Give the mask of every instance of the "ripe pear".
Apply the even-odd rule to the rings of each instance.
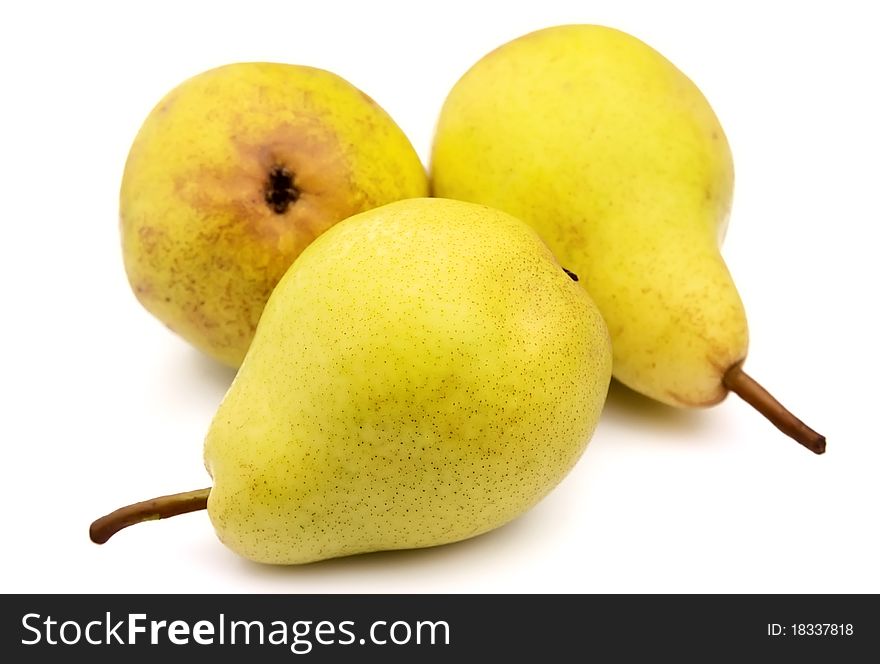
[[[427,195],[427,175],[411,144],[396,124],[371,98],[335,74],[311,67],[270,63],[237,63],[206,71],[184,82],[162,99],[145,120],[128,154],[120,193],[120,223],[124,264],[132,289],[143,306],[186,340],[223,363],[238,367],[251,341],[259,318],[273,287],[304,248],[333,224],[356,213],[398,200]]]
[[[659,53],[632,36],[610,28],[588,25],[568,25],[541,30],[511,41],[485,56],[457,82],[444,104],[436,130],[430,171],[435,195],[492,205],[531,223],[563,264],[578,273],[606,320],[613,341],[614,377],[634,390],[672,406],[695,407],[715,405],[732,389],[752,403],[781,429],[817,453],[824,451],[825,439],[795,418],[742,370],[748,347],[748,329],[743,304],[719,250],[731,208],[734,174],[730,148],[715,113],[694,83]]]
[[[130,524],[206,507],[220,540],[241,556],[264,563],[293,564],[376,550],[425,547],[461,540],[500,526],[531,507],[566,475],[583,451],[597,423],[611,377],[611,350],[606,325],[585,290],[572,280],[531,227],[505,213],[475,204],[438,199],[401,201],[354,216],[323,234],[297,259],[270,297],[251,347],[207,434],[203,456],[214,487],[129,506],[96,521],[90,532],[98,543]]]

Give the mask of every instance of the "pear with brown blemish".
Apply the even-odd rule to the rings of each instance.
[[[564,265],[578,273],[607,321],[614,348],[614,376],[633,389],[665,403],[684,408],[717,404],[732,390],[748,400],[783,430],[817,454],[825,450],[825,438],[808,428],[741,370],[748,346],[747,322],[741,299],[718,249],[726,229],[733,188],[733,167],[729,144],[714,112],[696,86],[662,55],[628,34],[601,26],[573,25],[540,30],[499,47],[473,66],[452,89],[439,118],[432,156],[432,184],[436,195],[492,205],[531,223]]]
[[[506,214],[483,206],[440,199],[418,199],[394,203],[347,219],[320,237],[297,259],[271,296],[250,349],[208,432],[204,460],[214,482],[212,489],[166,497],[124,508],[93,523],[91,539],[102,543],[120,528],[142,521],[205,508],[221,541],[245,558],[268,563],[300,563],[369,551],[433,546],[471,537],[502,525],[531,507],[565,476],[583,452],[603,407],[611,373],[611,349],[605,323],[585,290],[563,269],[531,227]]]
[[[193,345],[226,364],[238,366],[244,356],[269,295],[290,264],[316,237],[345,217],[394,201],[427,195],[427,175],[413,147],[394,121],[368,96],[333,73],[303,66],[267,63],[238,63],[214,69],[193,77],[170,92],[147,117],[130,150],[121,186],[120,221],[125,268],[132,288],[144,307]]]

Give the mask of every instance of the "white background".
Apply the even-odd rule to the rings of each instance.
[[[0,406],[2,544],[1,591],[266,592],[847,592],[880,591],[878,528],[880,438],[877,421],[880,150],[876,19],[857,3],[729,3],[569,2],[443,3],[319,2],[3,4],[0,13],[0,271],[3,358]],[[493,47],[533,29],[568,22],[596,22],[629,31],[661,51],[694,80],[714,106],[731,141],[737,170],[735,202],[724,253],[749,312],[752,343],[747,369],[828,439],[828,453],[818,458],[790,441],[735,397],[708,411],[686,412],[664,408],[615,385],[594,440],[573,472],[546,500],[509,526],[465,543],[416,552],[380,553],[292,568],[261,567],[238,558],[217,542],[204,512],[131,528],[102,548],[88,542],[90,520],[126,502],[208,485],[201,457],[202,438],[233,374],[190,349],[142,309],[129,290],[122,267],[117,226],[117,193],[127,149],[147,112],[172,86],[203,70],[233,61],[268,60],[312,65],[335,71],[374,97],[397,120],[427,162],[434,122],[447,91],[469,66]]]

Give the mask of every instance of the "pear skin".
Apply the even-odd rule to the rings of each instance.
[[[295,258],[319,235],[347,216],[396,200],[427,195],[427,179],[423,166],[405,135],[388,115],[367,95],[331,72],[302,66],[270,63],[238,63],[206,71],[184,82],[164,97],[145,120],[128,154],[120,194],[120,226],[125,267],[132,289],[143,306],[186,340],[221,362],[238,367],[251,341],[259,318],[272,289]]]
[[[465,202],[413,198],[361,213],[333,227],[309,246],[287,272],[269,299],[250,349],[206,436],[204,456],[214,487],[126,507],[93,524],[92,540],[105,542],[116,530],[141,520],[206,508],[220,540],[239,555],[263,563],[294,564],[371,551],[434,546],[475,536],[506,523],[534,505],[566,475],[583,452],[600,416],[611,375],[611,348],[605,323],[585,290],[563,269],[532,228],[503,212]]]
[[[748,348],[748,328],[743,304],[719,250],[726,228],[732,199],[734,174],[730,148],[718,119],[697,86],[662,55],[631,35],[602,26],[570,25],[542,30],[511,41],[485,56],[458,81],[445,102],[437,126],[430,168],[435,195],[490,205],[514,214],[534,227],[563,264],[580,276],[608,324],[613,344],[614,376],[629,387],[663,403],[683,407],[711,406],[721,401],[732,388],[757,404],[769,418],[776,406],[740,377]],[[815,451],[824,450],[824,439],[789,414],[774,423],[804,433],[803,443]]]

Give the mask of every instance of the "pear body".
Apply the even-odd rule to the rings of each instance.
[[[728,393],[721,380],[727,369],[745,358],[749,339],[743,305],[718,249],[725,233],[733,189],[733,167],[729,146],[717,118],[698,88],[676,67],[649,46],[624,33],[600,26],[572,25],[546,29],[514,40],[490,53],[467,72],[447,97],[438,123],[432,155],[431,176],[435,195],[486,204],[509,212],[534,226],[564,266],[578,274],[605,318],[612,338],[615,377],[635,390],[677,407],[717,404]]]
[[[120,198],[120,224],[125,267],[132,289],[145,308],[193,345],[227,365],[240,365],[270,293],[289,265],[313,239],[337,222],[353,214],[403,198],[427,195],[427,176],[411,144],[391,118],[365,94],[333,73],[303,66],[268,63],[236,63],[198,74],[171,91],[149,114],[131,147],[123,176]]]
[[[424,547],[461,540],[498,527],[529,508],[562,479],[582,453],[596,424],[610,380],[611,357],[606,325],[585,290],[569,278],[534,231],[509,215],[479,205],[436,199],[416,199],[387,205],[355,216],[335,226],[304,251],[278,285],[267,304],[252,345],[206,436],[205,461],[214,482],[207,508],[220,540],[238,553],[257,562],[290,564],[377,550]]]

